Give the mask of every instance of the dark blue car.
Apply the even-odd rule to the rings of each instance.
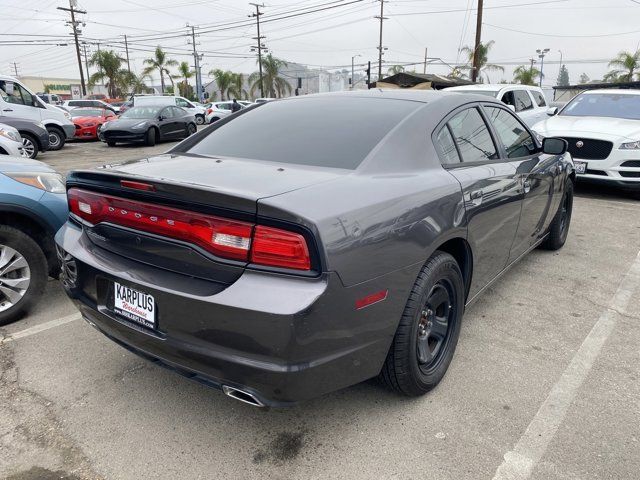
[[[60,267],[56,256],[53,238],[56,232],[66,220],[68,213],[64,182],[64,178],[42,162],[13,157],[2,156],[0,160],[0,326],[17,319],[37,303],[45,287],[48,276],[57,277]]]

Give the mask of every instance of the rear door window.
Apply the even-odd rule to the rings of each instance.
[[[225,156],[303,165],[349,169],[355,169],[379,142],[396,126],[424,103],[402,100],[344,96],[337,97],[301,97],[265,103],[257,108],[250,109],[214,130],[187,151],[191,153],[210,156]]]
[[[452,136],[448,126],[446,124],[438,133],[435,140],[437,149],[442,163],[446,165],[457,164],[461,162]]]
[[[452,117],[448,123],[459,150],[462,157],[462,161],[466,163],[475,162],[481,162],[498,158],[497,150],[490,133],[484,120],[480,114],[477,108],[469,108]]]
[[[515,103],[516,112],[525,111],[533,108],[533,104],[531,99],[527,91],[521,90],[514,91]]]
[[[539,107],[544,107],[548,104],[546,104],[546,100],[544,96],[541,92],[532,89],[531,93],[535,101]]]
[[[534,140],[522,123],[511,113],[503,109],[495,107],[485,106],[485,110],[488,116],[490,121],[493,125],[497,136],[503,144],[506,150],[508,158],[519,158],[529,156],[536,152],[536,145]]]

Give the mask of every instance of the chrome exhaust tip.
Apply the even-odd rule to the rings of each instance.
[[[223,385],[222,388],[224,394],[234,399],[247,404],[257,407],[263,407],[267,406],[251,393],[239,389],[231,386]]]

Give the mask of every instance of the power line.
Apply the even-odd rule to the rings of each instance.
[[[59,7],[56,9],[70,12],[71,18],[70,24],[72,28],[75,43],[78,65],[80,75],[82,91],[84,97],[87,93],[86,85],[83,71],[81,58],[80,49],[78,38],[78,26],[80,22],[75,20],[75,13],[86,14],[86,11],[80,10],[75,9],[75,5],[78,3],[74,0],[69,0],[69,8]]]

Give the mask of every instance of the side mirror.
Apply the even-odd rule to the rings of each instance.
[[[558,107],[552,107],[547,110],[547,115],[550,116],[555,116],[558,112]]]
[[[568,146],[568,142],[561,138],[555,138],[552,137],[548,138],[544,138],[542,144],[542,150],[544,154],[553,155],[562,155],[567,152]]]
[[[159,121],[163,121],[165,118],[161,115],[159,115],[158,118]]]

